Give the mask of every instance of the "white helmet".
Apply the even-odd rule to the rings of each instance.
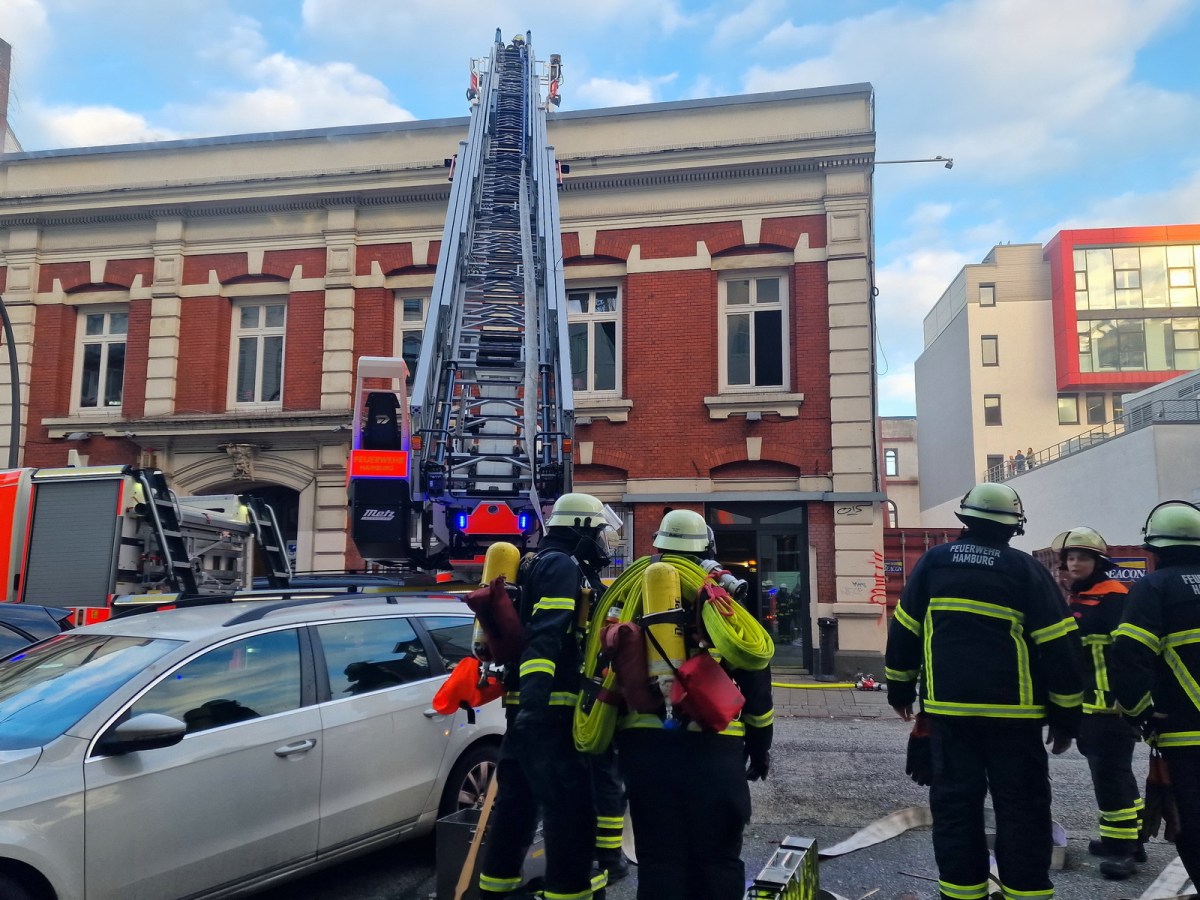
[[[982,519],[1014,527],[1017,534],[1024,534],[1023,527],[1026,521],[1020,496],[1008,485],[986,482],[974,486],[962,499],[958,510],[955,514],[960,520],[969,525],[969,519]]]
[[[1108,546],[1105,540],[1099,532],[1087,526],[1077,526],[1056,536],[1051,542],[1051,549],[1057,551],[1064,560],[1069,550],[1083,550],[1091,552],[1103,562],[1111,564]]]
[[[704,552],[709,546],[709,529],[702,515],[690,510],[680,509],[667,512],[660,522],[659,530],[655,532],[653,546],[658,549],[679,551],[698,554]]]
[[[1200,508],[1184,500],[1171,500],[1158,504],[1150,513],[1143,528],[1144,540],[1143,546],[1152,549],[1158,549],[1174,546],[1187,546],[1200,547]]]
[[[561,495],[554,504],[550,515],[546,522],[547,527],[564,526],[562,527],[601,528],[610,527],[606,518],[604,504],[598,499],[585,493],[568,493]]]

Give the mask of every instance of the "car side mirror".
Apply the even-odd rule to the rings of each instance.
[[[187,732],[187,727],[185,723],[173,717],[156,713],[144,713],[132,717],[111,729],[98,743],[96,748],[98,753],[106,755],[120,755],[145,750],[150,750],[174,745],[180,742]]]

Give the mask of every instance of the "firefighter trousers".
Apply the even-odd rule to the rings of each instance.
[[[984,900],[988,895],[989,857],[985,834],[984,809],[985,797],[990,791],[996,820],[995,857],[1005,899],[1041,900],[1054,896],[1049,874],[1052,850],[1051,801],[1047,754],[1042,741],[1042,723],[972,717],[931,716],[931,748],[934,768],[929,800],[933,817],[932,835],[942,897],[952,900]]]
[[[491,817],[479,883],[481,898],[492,900],[506,897],[520,888],[522,864],[533,839],[540,811],[543,824],[546,864],[544,890],[546,899],[591,900],[595,885],[591,876],[595,825],[589,766],[574,747],[569,718],[551,727],[522,730],[511,724],[502,744],[497,769],[498,786],[496,804]]]
[[[1132,770],[1132,759],[1137,738],[1133,729],[1119,714],[1092,713],[1083,715],[1076,747],[1087,760],[1090,770],[1099,813],[1099,833],[1105,844],[1132,852],[1138,847],[1142,805],[1137,782]]]
[[[751,816],[750,794],[745,775],[743,741],[737,736],[692,732],[677,728],[634,728],[617,733],[619,767],[627,788],[637,859],[638,900],[742,900],[745,892],[745,871],[741,856],[743,831]]]
[[[621,849],[624,820],[627,804],[624,784],[619,773],[615,746],[611,745],[605,753],[588,757],[590,762],[596,819],[596,837],[595,848],[597,861],[612,860]]]
[[[1175,841],[1175,848],[1193,884],[1200,884],[1200,747],[1187,746],[1172,748],[1163,748],[1162,753],[1167,763],[1172,791],[1179,813],[1180,829]]]

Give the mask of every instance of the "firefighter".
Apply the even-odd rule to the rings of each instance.
[[[1007,484],[976,484],[962,499],[956,514],[966,527],[956,541],[930,548],[914,567],[896,610],[886,649],[888,700],[903,720],[912,720],[919,676],[922,706],[931,728],[933,841],[942,900],[984,900],[988,895],[989,856],[984,827],[984,800],[990,789],[996,820],[995,854],[1004,898],[1051,898],[1054,892],[1049,876],[1052,848],[1051,793],[1041,726],[1047,722],[1054,754],[1066,751],[1077,733],[1083,700],[1075,624],[1047,568],[1008,544],[1026,522],[1019,496]]]
[[[1055,537],[1050,547],[1058,552],[1067,587],[1070,611],[1076,620],[1083,645],[1084,704],[1077,746],[1088,762],[1099,812],[1099,838],[1089,841],[1089,853],[1104,858],[1099,869],[1106,877],[1119,880],[1130,877],[1146,859],[1139,837],[1142,802],[1131,766],[1137,735],[1119,713],[1111,695],[1108,658],[1113,632],[1120,623],[1128,591],[1125,585],[1109,576],[1112,564],[1104,538],[1091,527],[1078,526]]]
[[[765,780],[769,772],[773,716],[769,666],[751,672],[722,663],[746,699],[740,717],[721,732],[705,731],[698,724],[667,713],[627,713],[618,724],[618,758],[627,789],[637,858],[638,900],[742,900],[745,890],[745,874],[741,854],[744,827],[750,820],[751,802],[747,780]],[[703,516],[688,510],[672,510],[664,516],[652,543],[658,550],[692,557],[697,562],[715,555]],[[694,620],[695,610],[687,610],[687,618]],[[709,652],[696,646],[690,652]]]
[[[1193,883],[1200,882],[1200,710],[1196,705],[1197,681],[1200,677],[1200,548],[1200,508],[1181,499],[1160,503],[1150,512],[1143,529],[1144,545],[1153,555],[1156,569],[1130,587],[1123,620],[1114,633],[1109,678],[1119,707],[1150,735],[1164,756],[1180,817],[1180,830],[1175,839],[1176,850]]]
[[[498,793],[478,884],[482,900],[533,897],[522,885],[521,868],[541,811],[546,854],[545,900],[598,900],[604,896],[604,875],[592,876],[595,823],[592,801],[591,772],[587,760],[575,749],[572,734],[572,713],[578,698],[581,650],[578,638],[576,605],[587,595],[584,588],[600,585],[599,573],[610,561],[606,532],[612,527],[602,503],[588,494],[567,493],[554,504],[537,554],[523,564],[518,575],[520,614],[527,640],[518,666],[505,673],[507,728],[497,765]]]

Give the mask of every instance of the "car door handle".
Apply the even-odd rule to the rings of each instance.
[[[275,749],[275,755],[282,758],[307,752],[313,748],[317,743],[316,739],[309,738],[289,744],[284,745]]]
[[[428,708],[422,713],[426,718],[433,719],[443,715],[436,710],[432,708]]]

